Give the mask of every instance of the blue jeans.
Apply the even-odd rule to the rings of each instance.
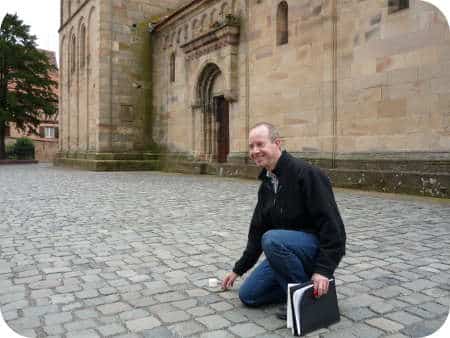
[[[299,231],[285,230],[269,230],[263,235],[261,240],[262,248],[266,258],[261,264],[256,267],[240,288],[239,293],[239,297],[245,305],[254,307],[266,304],[286,302],[287,284],[305,282],[311,278],[314,262],[318,253],[319,241],[316,235]]]

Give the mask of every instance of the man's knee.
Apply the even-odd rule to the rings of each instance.
[[[254,297],[251,296],[250,292],[247,292],[249,291],[242,287],[239,290],[239,298],[243,304],[249,307],[257,307],[258,305]]]
[[[269,230],[263,234],[261,241],[261,245],[263,250],[266,255],[269,254],[275,249],[280,246],[280,238],[278,235],[278,231],[276,230]]]

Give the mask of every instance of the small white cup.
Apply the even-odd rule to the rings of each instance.
[[[208,281],[208,283],[209,287],[214,288],[218,286],[218,279],[214,278],[210,278]]]

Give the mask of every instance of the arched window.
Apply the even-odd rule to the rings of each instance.
[[[197,19],[194,19],[192,23],[191,31],[192,33],[192,37],[195,37],[197,34]]]
[[[229,14],[229,7],[227,2],[226,2],[222,4],[220,12],[220,17],[222,21],[224,20],[226,15]]]
[[[177,44],[180,44],[181,43],[182,29],[183,28],[180,28],[177,33]]]
[[[278,6],[277,11],[277,23],[276,27],[277,31],[277,45],[281,45],[289,43],[288,42],[288,5],[286,1],[282,1]]]
[[[170,56],[170,82],[175,82],[175,52],[172,52]]]
[[[409,0],[389,0],[388,3],[388,14],[392,14],[398,11],[409,8]]]
[[[184,42],[187,42],[188,40],[188,25],[185,25],[184,30]]]
[[[216,15],[216,11],[217,10],[213,9],[210,15],[210,26],[213,26],[217,20]]]
[[[76,66],[76,39],[75,35],[73,35],[71,40],[70,63],[70,69],[72,73],[75,72]]]
[[[85,66],[86,50],[86,29],[85,25],[82,25],[81,29],[80,48],[80,68],[82,68]]]
[[[201,19],[200,22],[200,24],[199,31],[202,32],[205,30],[206,20],[207,15],[205,14],[204,14]]]

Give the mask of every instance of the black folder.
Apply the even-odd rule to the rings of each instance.
[[[302,336],[318,329],[326,327],[339,321],[340,317],[334,279],[330,279],[328,293],[317,298],[313,294],[314,289],[312,282],[300,284],[289,284],[288,289],[288,296],[289,298],[287,312],[288,310],[288,327],[292,327],[292,331],[295,336]]]

